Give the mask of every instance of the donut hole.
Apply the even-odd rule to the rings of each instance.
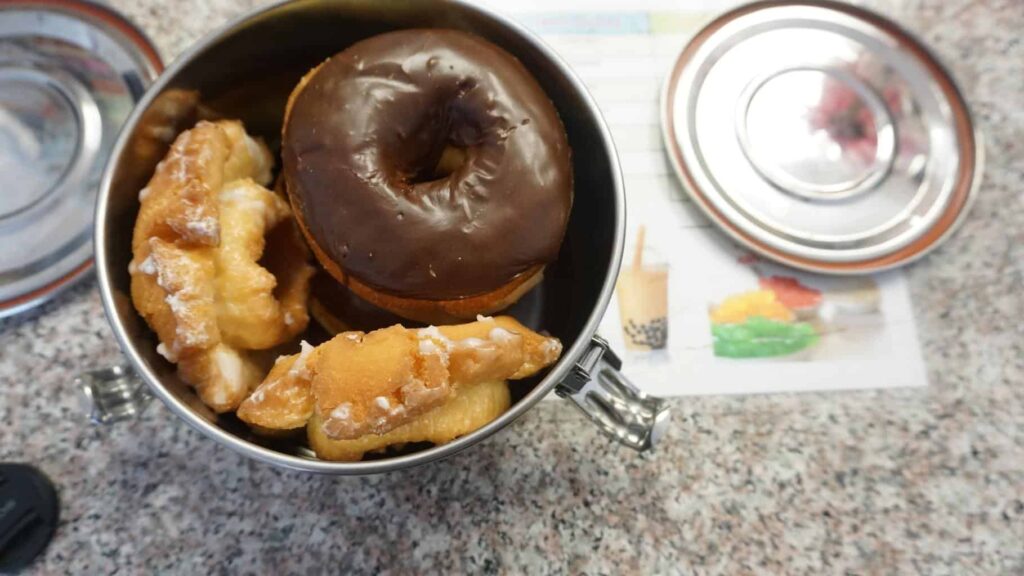
[[[460,170],[467,163],[469,154],[468,149],[448,143],[444,147],[438,158],[437,162],[415,173],[408,179],[408,183],[414,185],[443,180]]]
[[[446,177],[459,170],[468,161],[468,151],[464,148],[448,144],[444,148],[436,166],[433,171],[435,179],[441,179]]]

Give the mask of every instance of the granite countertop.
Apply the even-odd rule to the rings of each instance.
[[[957,234],[932,256],[908,269],[930,385],[926,390],[676,399],[671,427],[657,453],[639,456],[610,444],[591,425],[561,403],[547,402],[480,447],[432,465],[384,476],[360,478],[319,477],[284,471],[243,458],[194,432],[159,404],[137,421],[106,429],[86,425],[71,380],[82,369],[118,362],[119,354],[91,280],[37,310],[0,322],[0,461],[28,461],[42,468],[59,486],[64,509],[56,539],[32,570],[38,573],[224,573],[283,574],[328,569],[345,572],[624,573],[857,573],[1024,574],[1024,67],[1024,3],[1007,1],[876,0],[868,4],[896,19],[931,43],[961,82],[987,140],[986,180],[969,217]],[[112,2],[150,33],[168,60],[207,30],[250,7],[249,0],[119,0]]]

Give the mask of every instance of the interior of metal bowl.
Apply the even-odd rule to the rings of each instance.
[[[473,444],[508,424],[546,394],[568,371],[591,337],[610,297],[621,254],[624,223],[623,191],[616,156],[609,134],[592,99],[568,68],[548,49],[516,24],[482,9],[454,1],[386,2],[305,0],[268,7],[240,19],[199,42],[170,67],[141,101],[115,148],[101,187],[96,226],[97,267],[102,295],[114,330],[134,367],[173,411],[205,434],[245,454],[283,466],[319,472],[350,474],[381,472],[440,458]],[[418,27],[462,29],[484,37],[517,56],[538,80],[558,109],[573,151],[575,198],[567,235],[557,262],[547,268],[543,284],[516,307],[515,314],[535,328],[545,330],[562,339],[566,351],[557,366],[535,378],[511,383],[513,408],[486,427],[441,447],[419,447],[357,463],[332,463],[315,460],[302,438],[272,441],[255,435],[232,415],[213,416],[176,376],[174,366],[155,353],[157,340],[130,303],[128,264],[131,258],[131,236],[138,207],[138,191],[147,183],[173,136],[192,125],[200,114],[242,119],[249,132],[262,137],[277,150],[286,98],[302,75],[331,55],[364,38],[391,30]],[[306,337],[316,343],[327,337],[314,327]]]

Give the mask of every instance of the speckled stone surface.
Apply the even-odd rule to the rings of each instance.
[[[33,567],[34,573],[123,574],[279,574],[329,572],[563,573],[1024,574],[1024,143],[1024,2],[875,1],[870,4],[920,34],[943,57],[962,84],[988,142],[986,179],[969,219],[949,243],[909,271],[931,387],[921,390],[675,400],[672,424],[657,454],[638,456],[609,444],[587,423],[561,403],[545,403],[486,444],[434,465],[381,477],[331,478],[284,472],[243,458],[201,437],[160,406],[153,406],[140,420],[105,430],[86,425],[70,381],[81,370],[118,361],[119,352],[105,321],[92,280],[40,309],[0,323],[0,460],[34,462],[57,482],[63,503],[61,525],[47,553]],[[249,0],[116,1],[116,5],[150,33],[166,57],[172,57],[202,33],[252,5]]]

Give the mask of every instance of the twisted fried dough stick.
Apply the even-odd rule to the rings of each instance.
[[[237,413],[242,420],[255,426],[278,430],[299,428],[314,419],[317,433],[330,440],[345,440],[387,433],[446,403],[458,390],[483,383],[525,378],[554,362],[561,353],[561,343],[555,338],[545,337],[526,328],[510,317],[482,318],[478,321],[462,325],[409,329],[398,325],[368,333],[346,332],[315,348],[305,344],[299,354],[281,358],[264,381],[240,406]]]
[[[265,145],[248,136],[239,121],[201,122],[178,137],[148,184],[139,194],[141,204],[132,240],[133,260],[129,268],[133,304],[161,340],[157,352],[178,365],[179,377],[195,388],[201,400],[217,412],[233,411],[259,381],[263,373],[248,351],[265,349],[284,343],[303,331],[308,323],[306,300],[312,268],[307,264],[308,254],[295,230],[288,203],[262,186],[270,181],[271,156]],[[261,258],[273,264],[269,271],[258,264]]]

